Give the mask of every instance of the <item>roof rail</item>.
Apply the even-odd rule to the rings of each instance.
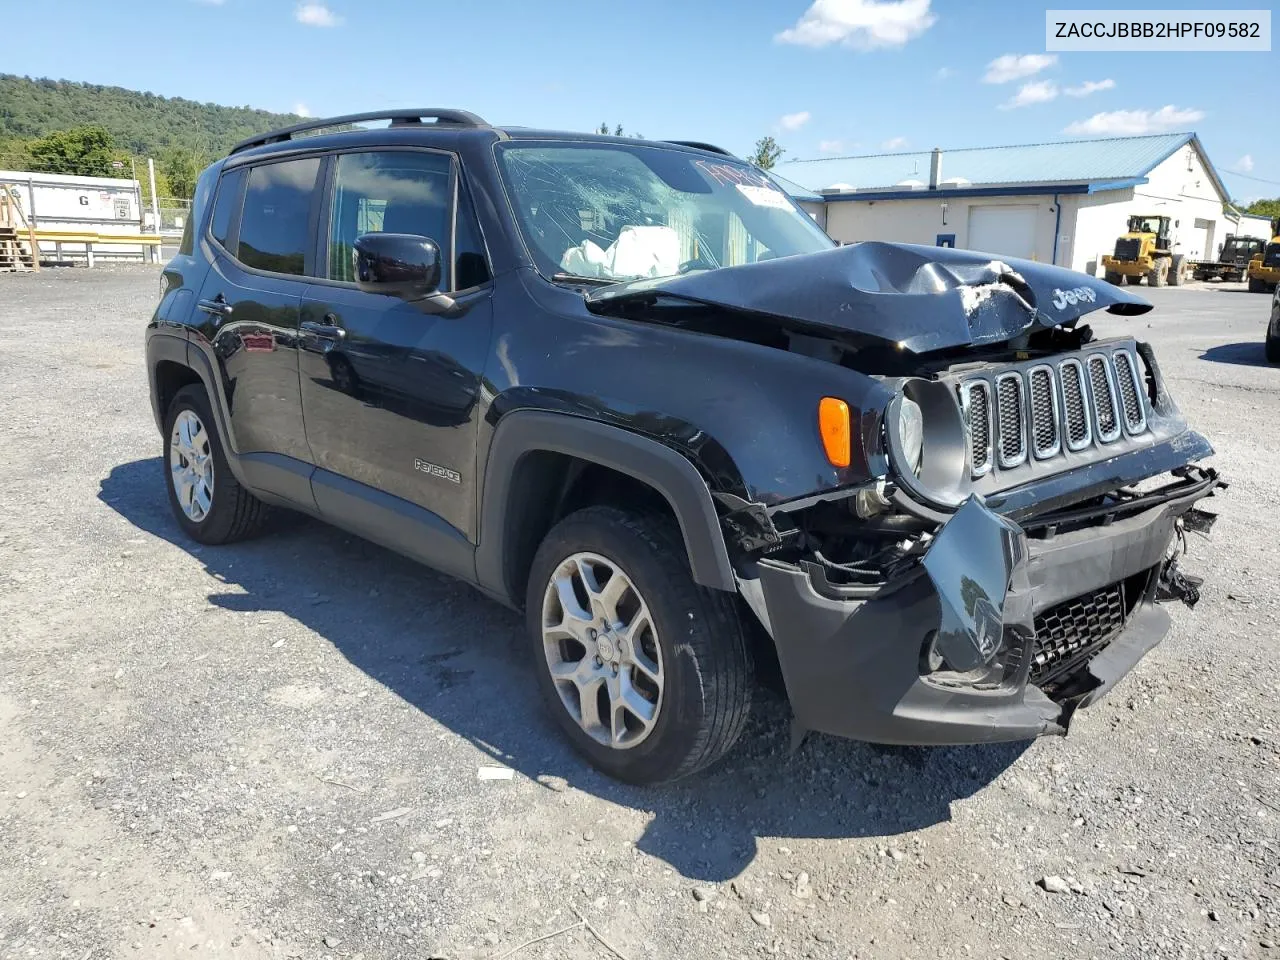
[[[663,141],[671,144],[689,147],[727,156],[733,156],[728,150],[709,143],[695,141],[675,140]]]
[[[464,110],[441,108],[384,110],[326,118],[317,118],[247,138],[237,143],[231,148],[229,155],[257,146],[290,141],[296,134],[311,130],[377,120],[390,120],[393,126],[422,124],[424,120],[432,120],[440,124],[470,127],[487,127],[487,123],[477,115]]]

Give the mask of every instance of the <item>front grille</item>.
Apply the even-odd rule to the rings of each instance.
[[[1280,243],[1274,243],[1268,245],[1265,249],[1263,259],[1264,266],[1271,267],[1280,267]]]
[[[994,467],[1008,470],[1019,466],[1031,458],[1047,461],[1063,453],[1080,453],[1094,444],[1104,445],[1118,441],[1124,432],[1135,437],[1148,431],[1146,391],[1138,359],[1130,348],[1064,359],[1053,365],[1042,363],[1023,370],[1008,370],[989,377],[975,377],[961,382],[958,389],[969,446],[971,476],[982,477]]]
[[[1067,601],[1045,611],[1034,619],[1035,637],[1030,672],[1030,680],[1037,685],[1045,683],[1067,672],[1107,644],[1123,628],[1126,612],[1123,581]]]
[[[1138,259],[1141,249],[1141,240],[1120,238],[1116,242],[1114,255],[1116,259],[1127,261],[1133,261]]]

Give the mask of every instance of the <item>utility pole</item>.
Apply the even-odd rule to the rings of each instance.
[[[151,205],[153,220],[153,225],[158,239],[161,228],[156,187],[154,160],[148,156],[148,170],[150,183]],[[152,247],[153,253],[152,262],[160,263],[161,253],[159,245]]]

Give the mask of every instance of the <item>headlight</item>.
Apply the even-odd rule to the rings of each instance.
[[[968,495],[965,489],[966,439],[958,402],[953,387],[945,381],[916,378],[906,382],[898,396],[891,402],[886,420],[886,434],[899,484],[926,502],[957,506]]]
[[[920,475],[923,460],[924,430],[923,414],[920,406],[916,401],[904,396],[899,404],[899,435],[901,439],[905,461],[915,475]]]

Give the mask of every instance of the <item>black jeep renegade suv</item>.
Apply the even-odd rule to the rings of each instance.
[[[1182,420],[1146,343],[1096,339],[1079,317],[1099,308],[1133,316],[1151,308],[1132,293],[1065,269],[962,251],[873,242],[838,248],[768,175],[710,146],[492,127],[463,110],[410,110],[310,122],[244,142],[201,175],[182,248],[164,272],[163,295],[145,339],[154,415],[164,437],[166,482],[177,522],[200,543],[226,543],[259,532],[271,504],[312,514],[472,583],[496,600],[526,611],[530,648],[550,710],[573,743],[609,774],[638,783],[682,777],[716,760],[739,736],[752,698],[755,662],[776,657],[797,728],[891,743],[945,744],[1062,734],[1074,710],[1099,698],[1163,636],[1170,622],[1155,600],[1197,595],[1173,559],[1185,528],[1206,529],[1213,517],[1194,506],[1222,483],[1198,462],[1213,449]]]

